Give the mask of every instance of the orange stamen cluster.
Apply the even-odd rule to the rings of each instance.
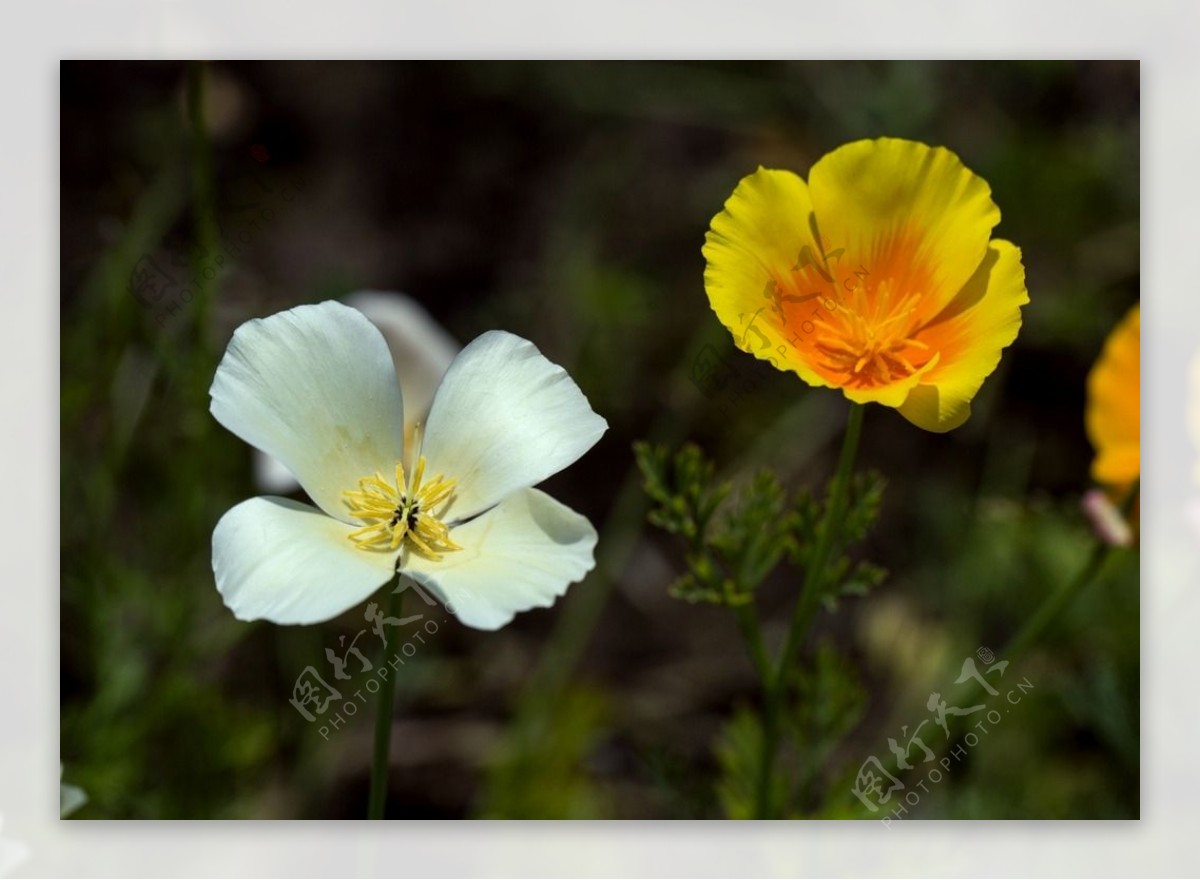
[[[818,353],[817,365],[826,373],[843,379],[842,385],[854,387],[872,387],[887,384],[910,376],[930,358],[930,346],[915,337],[923,323],[920,307],[923,296],[920,292],[899,293],[890,279],[877,284],[860,283],[833,308],[824,310],[811,320],[815,327],[814,346]]]

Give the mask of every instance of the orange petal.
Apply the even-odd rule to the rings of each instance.
[[[824,156],[811,170],[808,183],[821,235],[831,249],[845,249],[846,265],[862,265],[876,272],[885,266],[892,271],[894,283],[903,290],[923,292],[927,301],[923,308],[930,317],[951,301],[976,271],[987,250],[991,231],[1001,218],[986,181],[969,170],[953,152],[914,141],[890,138],[851,142]]]
[[[1106,341],[1102,353],[1088,376],[1085,424],[1088,435],[1097,453],[1092,465],[1092,477],[1099,482],[1114,486],[1130,485],[1140,475],[1140,309],[1135,305],[1116,326]]]
[[[982,263],[964,287],[940,315],[920,330],[916,337],[942,355],[937,367],[926,374],[899,410],[913,424],[933,432],[949,431],[963,424],[970,415],[970,403],[987,377],[996,369],[1003,350],[1015,340],[1022,323],[1021,307],[1029,302],[1020,250],[1009,242],[998,239],[992,242]]]

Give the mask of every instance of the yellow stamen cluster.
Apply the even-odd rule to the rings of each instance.
[[[361,479],[358,490],[347,490],[343,494],[350,515],[368,524],[350,533],[348,537],[362,550],[395,551],[407,540],[413,550],[430,559],[440,560],[445,553],[463,549],[451,540],[449,528],[434,511],[452,498],[456,482],[440,475],[423,485],[425,458],[421,455],[414,470],[411,486],[406,484],[403,464],[397,463],[395,470],[395,484],[390,484],[379,474]]]

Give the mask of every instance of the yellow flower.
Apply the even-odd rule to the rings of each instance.
[[[1114,488],[1127,488],[1138,478],[1140,473],[1140,309],[1135,305],[1117,325],[1106,340],[1102,353],[1088,375],[1085,420],[1087,433],[1096,453],[1091,469],[1092,477],[1098,482]]]
[[[971,401],[1021,327],[1021,306],[1029,302],[1019,248],[989,236],[1001,217],[986,182],[966,168],[953,152],[912,141],[885,138],[852,142],[823,157],[810,171],[808,182],[789,171],[761,169],[742,180],[711,225],[703,251],[707,261],[705,285],[712,308],[741,348],[814,386],[838,388],[853,402],[875,402],[898,409],[909,421],[926,430],[944,432],[959,426],[969,417]]]

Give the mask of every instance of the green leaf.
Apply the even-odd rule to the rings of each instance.
[[[634,444],[635,457],[642,474],[645,491],[656,505],[649,513],[649,522],[690,542],[703,542],[711,518],[730,491],[729,483],[716,483],[714,465],[705,459],[699,448],[692,444],[685,445],[674,457],[665,446],[652,446],[644,442]]]
[[[715,752],[720,771],[720,780],[718,784],[718,797],[727,817],[733,819],[755,819],[758,780],[763,742],[762,722],[757,712],[742,706],[727,723],[720,734],[715,747]],[[776,771],[772,776],[772,800],[778,804],[794,783],[792,768],[779,765],[784,762],[777,762]]]
[[[859,542],[865,537],[870,527],[877,519],[887,481],[878,473],[873,470],[853,475],[849,486],[847,508],[842,533],[843,546],[849,546]]]
[[[756,474],[751,484],[742,491],[713,536],[711,544],[728,563],[739,585],[746,592],[752,592],[778,564],[784,553],[789,552],[793,541],[785,513],[787,505],[786,495],[773,473],[764,469]]]
[[[808,488],[798,489],[791,498],[772,471],[763,468],[731,497],[731,483],[716,481],[715,466],[695,444],[687,444],[673,454],[667,447],[638,442],[634,449],[646,493],[654,503],[647,517],[652,524],[685,540],[687,572],[672,584],[669,594],[684,601],[736,606],[752,602],[754,592],[785,558],[798,565],[807,564],[819,531],[827,516],[831,489],[820,503]],[[831,610],[842,596],[862,596],[882,581],[885,571],[864,561],[854,564],[840,552],[863,538],[879,512],[885,482],[877,473],[855,474],[849,487],[844,528],[820,598]]]
[[[792,681],[793,710],[789,718],[788,729],[798,757],[800,790],[798,796],[800,812],[808,812],[821,805],[807,802],[809,791],[828,789],[822,783],[835,775],[838,769],[830,764],[838,744],[861,720],[866,706],[866,695],[853,664],[826,641],[818,646],[811,662],[801,667]]]
[[[866,561],[860,561],[851,568],[851,561],[844,555],[834,567],[830,575],[827,588],[821,599],[826,608],[830,611],[836,610],[840,598],[847,597],[863,597],[885,580],[888,572],[883,568]]]

